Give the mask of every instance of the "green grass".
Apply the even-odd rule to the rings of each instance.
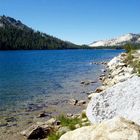
[[[48,140],[59,140],[59,138],[63,135],[58,133],[54,133],[52,134],[48,137]]]
[[[87,118],[86,113],[84,112],[82,112],[81,117],[83,118]]]
[[[134,64],[133,63],[134,56],[133,56],[131,51],[127,53],[127,56],[125,60],[123,61],[128,65]]]
[[[67,126],[70,130],[74,130],[75,129],[75,125],[78,124],[81,126],[81,120],[78,118],[69,118],[63,115],[62,115],[58,117],[58,120],[60,120],[62,126]]]
[[[128,53],[132,51],[134,51],[138,49],[140,49],[140,44],[127,44],[122,47],[126,50],[126,53]]]
[[[69,118],[64,115],[60,115],[60,117],[59,115],[57,119],[61,122],[61,126],[63,127],[67,127],[71,130],[77,129],[75,127],[76,124],[80,124],[78,125],[83,126],[81,124],[81,120],[77,118]],[[56,131],[56,132],[51,134],[48,138],[48,140],[59,140],[59,138],[64,134],[61,134]]]
[[[140,76],[140,60],[138,61],[139,60],[135,60],[132,65],[134,67],[134,71],[138,73],[138,76]]]
[[[127,54],[127,56],[125,60],[123,61],[128,65],[130,65],[133,69],[134,67],[134,72],[139,74],[137,75],[140,76],[140,60],[136,60],[133,58],[136,58],[132,55],[136,52],[137,48],[132,45],[126,45],[125,47]]]
[[[56,118],[58,120],[61,122],[61,127],[66,127],[70,129],[68,130],[75,130],[76,129],[75,125],[79,124],[81,128],[82,126],[82,120],[80,119],[85,118],[86,118],[86,115],[84,111],[81,115],[82,118],[76,118],[78,117],[70,118],[64,115],[61,115]],[[58,131],[57,131],[53,133],[49,136],[48,135],[48,140],[59,140],[60,138],[65,132],[62,132],[62,133]],[[87,122],[87,123],[86,127],[87,126],[91,124]]]

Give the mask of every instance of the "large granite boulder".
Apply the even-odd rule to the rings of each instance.
[[[60,140],[140,140],[140,126],[136,125],[135,123],[124,119],[124,118],[117,117],[113,119],[105,121],[100,124],[80,128],[73,131],[68,132],[65,134],[61,136]]]
[[[86,114],[89,120],[93,123],[101,122],[104,120],[110,119],[115,117],[116,116],[121,116],[129,120],[131,120],[135,122],[140,125],[140,77],[134,76],[126,81],[119,83],[113,86],[108,88],[104,91],[99,94],[95,94],[92,98],[87,107]]]

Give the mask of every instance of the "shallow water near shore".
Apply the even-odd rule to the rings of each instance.
[[[106,62],[116,56],[124,50],[50,50],[46,51],[42,51],[0,51],[0,127],[1,133],[5,134],[10,136],[15,134],[16,129],[21,130],[25,128],[34,122],[38,121],[40,120],[36,117],[39,111],[45,110],[47,112],[48,116],[40,121],[48,120],[46,119],[52,116],[63,113],[78,113],[84,107],[73,107],[68,104],[68,100],[73,98],[76,99],[85,99],[87,96],[87,92],[94,90],[98,86],[100,85],[98,78],[102,73],[103,65],[96,65],[91,62]],[[88,85],[81,85],[81,81],[85,81],[86,80],[97,81],[97,83],[92,83]]]

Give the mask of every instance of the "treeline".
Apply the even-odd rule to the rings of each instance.
[[[129,50],[133,50],[140,49],[140,44],[135,44],[129,43],[124,45],[118,46],[103,46],[95,47],[91,47],[91,49],[125,49],[126,51]]]
[[[127,54],[128,53],[132,51],[134,51],[140,49],[140,44],[127,44],[122,47],[126,50]]]
[[[123,46],[99,46],[97,47],[91,47],[91,49],[123,49]]]
[[[70,42],[64,41],[54,37],[38,31],[35,31],[30,28],[23,29],[17,28],[13,26],[7,26],[9,25],[2,27],[0,27],[0,50],[41,50],[58,49],[124,49],[128,48],[129,49],[140,48],[140,45],[128,44],[124,46],[106,46],[94,47],[90,47],[87,45],[76,45]]]
[[[39,50],[46,49],[44,50],[51,49],[75,49],[82,48],[82,46],[76,45],[72,43],[64,41],[63,41],[59,39],[43,33],[39,32],[40,31],[35,32],[35,31],[31,29],[29,30],[25,30],[21,29],[11,26],[0,27],[0,50]]]

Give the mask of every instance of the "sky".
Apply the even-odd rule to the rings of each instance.
[[[70,41],[77,44],[89,44],[97,40],[110,39],[128,33],[140,33],[140,0],[0,0],[0,15],[4,15],[9,16],[22,21],[23,23],[36,30],[38,30],[54,36],[67,41]]]

